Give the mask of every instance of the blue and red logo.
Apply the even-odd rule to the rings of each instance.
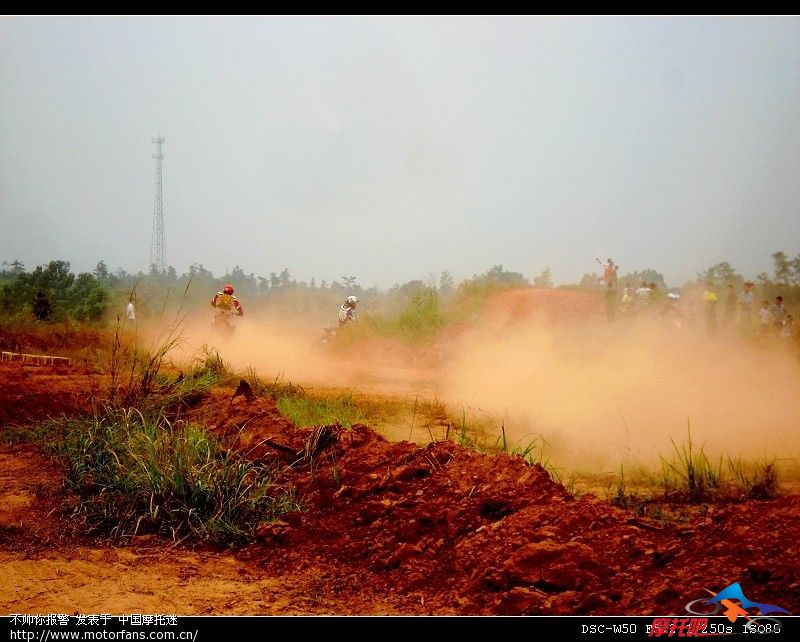
[[[752,620],[752,616],[746,609],[758,609],[757,616],[764,616],[772,614],[790,614],[787,610],[779,606],[772,604],[760,603],[749,600],[744,594],[739,582],[734,582],[715,595],[712,591],[708,591],[713,597],[706,603],[719,605],[719,609],[715,611],[715,614],[720,613],[726,616],[731,622],[735,622],[737,618],[741,616]],[[738,600],[738,604],[732,600]]]
[[[648,628],[648,637],[699,637],[737,634],[732,625],[741,617],[745,617],[745,632],[762,633],[780,632],[782,623],[773,616],[790,614],[784,607],[773,604],[755,602],[747,598],[738,582],[734,582],[717,593],[705,589],[713,597],[694,600],[686,604],[686,611],[691,617],[668,617],[654,618],[653,623]],[[730,623],[715,621],[709,622],[709,616],[724,615]]]

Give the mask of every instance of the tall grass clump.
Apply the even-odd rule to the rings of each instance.
[[[496,417],[486,414],[480,414],[473,409],[468,413],[466,408],[462,405],[460,415],[454,419],[447,429],[446,438],[452,440],[461,447],[483,453],[497,452],[502,450],[505,452],[502,442],[502,438],[494,434],[495,423]]]
[[[181,424],[171,425],[164,415],[150,418],[134,410],[110,410],[103,415],[88,419],[67,422],[62,440],[55,449],[67,468],[67,486],[81,498],[74,511],[84,516],[90,529],[109,532],[118,536],[131,536],[143,533],[166,534],[176,539],[190,537],[217,543],[242,543],[252,536],[257,526],[298,508],[293,490],[277,481],[278,471],[272,466],[250,462],[223,446],[199,426]]]
[[[204,346],[201,350],[201,354],[196,360],[196,365],[195,370],[200,372],[213,374],[220,380],[231,376],[232,372],[229,366],[222,358],[219,352],[215,347]]]
[[[605,496],[607,501],[612,504],[624,508],[629,507],[635,499],[634,495],[629,490],[625,474],[624,464],[621,464],[619,473],[613,481],[609,482],[605,490]]]
[[[665,496],[674,499],[690,502],[699,502],[712,500],[718,495],[721,489],[722,475],[722,462],[721,458],[718,466],[714,467],[705,453],[702,445],[698,447],[693,441],[691,433],[691,426],[689,422],[687,440],[679,445],[671,438],[673,449],[672,455],[670,459],[661,456],[662,473],[662,480]]]
[[[140,348],[136,335],[127,335],[123,319],[118,318],[110,354],[108,373],[110,377],[109,399],[112,403],[122,406],[138,406],[159,387],[160,373],[168,354],[181,343],[180,321],[177,321],[161,333],[149,349]]]
[[[740,458],[735,459],[728,457],[727,464],[734,488],[746,499],[772,499],[778,495],[778,477],[774,461],[765,461],[745,462]]]
[[[186,315],[183,309],[193,278],[193,271],[186,284],[174,318],[165,324],[152,341],[150,347],[143,348],[139,345],[138,326],[135,320],[132,327],[121,314],[117,315],[115,331],[109,357],[108,371],[110,378],[110,382],[108,394],[110,402],[120,407],[140,407],[152,395],[159,392],[159,384],[162,377],[161,372],[168,354],[176,347],[182,343],[183,325]],[[161,314],[164,319],[170,290],[166,291]]]

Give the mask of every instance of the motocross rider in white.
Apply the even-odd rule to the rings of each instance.
[[[355,310],[359,301],[359,299],[355,296],[348,296],[347,298],[340,308],[338,317],[339,327],[342,327],[357,320],[357,316]]]

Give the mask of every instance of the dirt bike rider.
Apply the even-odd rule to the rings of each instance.
[[[231,316],[235,313],[239,316],[243,316],[243,309],[239,301],[234,295],[234,287],[230,284],[226,284],[221,292],[217,292],[211,301],[211,306],[215,309],[214,316],[214,322],[231,323]]]
[[[359,301],[359,299],[355,296],[348,296],[344,303],[342,305],[339,311],[338,322],[340,328],[349,324],[357,320],[357,316],[355,310]]]

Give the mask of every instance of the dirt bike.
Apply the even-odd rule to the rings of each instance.
[[[322,327],[323,333],[317,340],[313,346],[317,349],[324,350],[330,348],[334,343],[336,338],[337,330],[336,326],[325,326],[327,327]]]
[[[230,311],[220,309],[216,309],[212,314],[211,321],[213,331],[217,334],[225,338],[228,338],[232,336],[235,330],[234,316],[238,316],[240,315],[235,315]]]

